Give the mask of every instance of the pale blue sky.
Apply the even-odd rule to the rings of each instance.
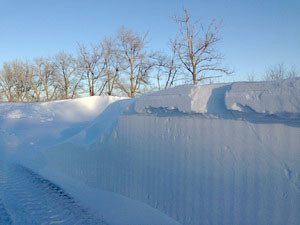
[[[224,81],[243,80],[251,73],[261,75],[268,66],[279,63],[284,63],[288,65],[294,65],[300,70],[300,0],[246,0],[242,1],[228,0],[204,0],[188,0],[184,1],[176,0],[154,0],[150,1],[140,0],[119,1],[115,0],[106,1],[84,0],[0,0],[0,65],[5,61],[16,59],[31,59],[38,56],[50,56],[62,50],[75,54],[77,42],[88,44],[97,42],[106,36],[113,36],[120,26],[124,25],[129,28],[141,33],[149,32],[152,50],[164,50],[169,38],[174,36],[176,32],[176,27],[170,17],[180,12],[183,6],[189,9],[193,18],[208,21],[214,18],[219,21],[224,21],[221,33],[223,39],[219,44],[219,48],[225,57],[224,63],[236,70],[236,76],[232,78],[226,78]]]

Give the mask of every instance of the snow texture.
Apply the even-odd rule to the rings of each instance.
[[[162,108],[170,110],[177,110],[184,113],[211,113],[211,110],[215,111],[218,109],[210,109],[213,108],[210,104],[210,98],[212,95],[212,91],[218,88],[221,88],[225,86],[225,84],[216,84],[214,85],[199,86],[191,85],[185,85],[165,90],[151,94],[143,96],[137,100],[134,107],[135,111],[140,113],[145,112],[154,108]],[[218,107],[217,102],[214,106]]]
[[[218,115],[220,116],[231,110],[248,113],[259,113],[289,117],[291,116],[299,118],[300,112],[300,78],[292,79],[269,82],[241,82],[237,83],[206,85],[202,86],[188,85],[180,86],[143,96],[137,100],[134,107],[135,111],[140,113],[145,112],[149,112],[154,109],[159,109],[176,110],[185,113],[206,113]]]
[[[299,79],[285,80],[278,81],[274,82],[265,82],[257,83],[259,82],[247,83],[236,83],[231,86],[231,90],[226,93],[225,99],[227,108],[229,109],[241,111],[243,112],[252,111],[259,113],[274,114],[282,115],[287,114],[296,114],[297,117],[299,117],[300,111],[300,77]]]
[[[0,224],[4,225],[11,224],[29,224],[33,225],[46,224],[71,224],[92,225],[96,224],[101,225],[105,225],[105,224],[101,217],[80,206],[76,200],[57,185],[44,178],[24,167],[15,165],[8,165],[1,160],[0,170]]]
[[[59,185],[85,206],[103,215],[104,220],[110,224],[131,225],[163,225],[172,224],[195,225],[258,225],[273,224],[300,225],[300,118],[299,114],[300,94],[299,78],[277,82],[247,82],[201,86],[187,85],[154,93],[135,99],[121,99],[93,113],[94,107],[90,112],[91,118],[76,117],[76,111],[72,121],[66,118],[62,121],[59,116],[54,117],[37,112],[35,118],[51,119],[51,130],[45,131],[44,121],[37,124],[30,117],[32,111],[41,104],[22,105],[8,104],[0,104],[1,112],[0,145],[9,159],[15,163],[29,169]],[[61,111],[66,109],[62,102],[56,102]],[[44,138],[44,131],[51,138],[51,142]],[[1,210],[0,200],[0,214],[7,215],[6,210]],[[54,107],[52,113],[60,113]],[[97,101],[101,105],[102,100],[100,96]],[[30,136],[33,131],[34,137]]]

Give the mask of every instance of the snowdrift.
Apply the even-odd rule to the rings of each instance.
[[[0,144],[5,147],[7,154],[17,163],[21,163],[62,186],[86,204],[100,211],[105,219],[112,224],[156,224],[182,224],[186,225],[207,224],[225,225],[258,224],[278,224],[296,225],[300,223],[300,78],[275,82],[247,82],[201,86],[187,85],[143,96],[136,99],[123,99],[110,104],[104,111],[100,110],[74,133],[59,126],[59,134],[68,133],[66,138],[59,138],[44,147],[39,139],[44,140],[43,132],[33,134],[36,143],[40,143],[39,148],[29,148],[30,145],[10,144],[11,140],[31,141],[29,131],[15,129],[24,123],[24,118],[15,105],[3,104],[0,108],[11,107],[2,111]],[[44,128],[44,124],[40,123],[37,127]],[[33,107],[26,105],[21,107]]]
[[[24,104],[20,103],[0,103],[0,144],[1,142],[1,138],[5,140],[1,144],[2,149],[4,147],[10,151],[21,149],[39,149],[54,145],[67,139],[73,136],[84,128],[102,112],[110,104],[121,99],[116,97],[99,97],[95,96],[72,100],[65,100],[53,102],[35,103],[28,103]]]
[[[138,99],[135,105],[135,111],[140,113],[157,108],[162,108],[170,110],[177,110],[183,113],[203,113],[215,114],[220,117],[232,110],[242,112],[259,113],[263,113],[267,115],[274,115],[286,117],[291,116],[299,118],[300,112],[300,83],[299,79],[292,79],[273,82],[243,82],[227,84],[220,84],[201,86],[188,85],[180,86],[174,88],[144,96]]]

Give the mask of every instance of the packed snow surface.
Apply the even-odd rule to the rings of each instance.
[[[269,82],[244,82],[224,84],[217,84],[200,86],[188,85],[180,86],[151,94],[143,96],[137,100],[134,107],[136,112],[146,112],[155,108],[161,108],[171,110],[177,110],[184,113],[205,113],[222,115],[226,111],[234,110],[244,112],[252,112],[279,115],[289,114],[297,114],[294,116],[299,117],[300,111],[300,79],[291,79],[289,80],[285,80]]]
[[[216,109],[213,108],[210,101],[212,95],[215,90],[220,89],[224,89],[225,84],[217,84],[215,85],[198,86],[190,85],[184,85],[158,92],[152,94],[146,95],[138,99],[137,100],[134,108],[136,112],[145,112],[154,108],[162,108],[170,110],[177,110],[184,113],[208,113],[218,110],[218,103],[215,104]],[[221,97],[218,93],[218,96],[213,96],[216,98]]]
[[[18,221],[32,210],[36,216],[27,218],[27,222],[35,219],[46,223],[54,215],[60,218],[63,224],[72,224],[74,220],[97,224],[102,223],[121,225],[163,225],[172,224],[195,225],[258,225],[273,224],[300,225],[300,79],[271,82],[247,82],[199,86],[185,85],[146,95],[136,99],[124,99],[109,97],[95,97],[47,103],[25,104],[0,104],[0,157],[4,166],[0,167],[0,222],[5,221],[8,225]],[[38,196],[44,196],[45,201],[50,203],[41,210],[36,210]],[[19,193],[20,199],[19,204],[34,205],[33,209],[25,207],[25,212],[13,203],[17,202],[14,193]],[[62,204],[67,206],[58,213],[49,209]],[[22,201],[24,193],[30,195],[30,189],[35,190],[28,203],[28,195]]]
[[[249,83],[235,83],[231,85],[230,91],[226,93],[225,99],[226,105],[228,109],[236,110],[244,112],[245,111],[253,111],[258,113],[275,114],[284,116],[284,114],[295,114],[299,119],[300,109],[300,79],[294,79],[290,80],[286,80],[274,82],[267,82],[261,83],[257,82]]]

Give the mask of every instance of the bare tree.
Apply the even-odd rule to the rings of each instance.
[[[59,83],[57,72],[54,65],[51,61],[51,59],[41,58],[37,58],[33,60],[34,66],[34,72],[36,77],[37,77],[34,81],[38,83],[39,91],[41,96],[37,98],[39,99],[41,98],[46,101],[51,101],[57,99],[57,90],[60,84]],[[37,84],[34,84],[34,86],[37,86]]]
[[[1,83],[0,85],[0,102],[3,102],[4,100],[4,94],[3,90],[1,86]],[[1,76],[1,75],[0,74],[0,76]],[[0,79],[1,80],[1,77]],[[2,81],[0,81],[0,82],[1,82]]]
[[[162,85],[161,83],[164,78],[165,72],[166,66],[167,68],[167,63],[168,57],[165,55],[161,53],[156,56],[155,61],[156,67],[155,76],[157,83],[157,89],[160,90]]]
[[[1,70],[0,79],[0,85],[2,94],[4,95],[9,102],[32,102],[49,101],[64,98],[64,95],[58,94],[57,90],[61,87],[63,83],[58,78],[55,66],[53,64],[49,59],[41,58],[35,58],[32,62],[28,61],[23,62],[15,60],[16,61],[8,62],[4,63],[3,69]]]
[[[190,74],[192,77],[193,83],[196,84],[200,81],[205,79],[219,77],[214,75],[212,76],[206,76],[207,72],[215,71],[220,73],[229,74],[233,72],[224,67],[220,66],[220,60],[222,60],[222,56],[218,53],[214,47],[220,40],[218,33],[219,29],[219,25],[213,20],[207,28],[202,24],[197,21],[193,22],[189,13],[187,9],[183,9],[183,15],[179,17],[175,16],[174,20],[177,24],[179,31],[179,36],[178,40],[177,49],[178,56],[180,60],[189,75]]]
[[[54,65],[56,70],[58,74],[58,78],[60,82],[60,89],[63,100],[64,99],[74,98],[78,93],[78,92],[80,85],[81,80],[82,82],[83,75],[78,73],[78,67],[77,62],[73,57],[72,55],[62,52],[58,54],[57,54],[54,59]]]
[[[123,27],[118,31],[118,38],[120,49],[120,58],[122,62],[122,68],[123,74],[127,75],[129,79],[119,79],[118,84],[119,88],[129,97],[135,97],[136,94],[142,92],[144,86],[148,84],[150,71],[154,68],[155,64],[153,61],[152,55],[146,51],[147,44],[146,39],[146,35],[143,37]]]
[[[116,87],[120,75],[121,67],[121,52],[117,45],[116,40],[114,40],[110,38],[105,38],[102,44],[103,54],[103,61],[104,69],[103,74],[104,82],[106,90],[106,94],[110,96],[111,94],[112,96],[113,91]]]
[[[41,69],[41,65],[31,65],[33,64],[29,65],[31,67],[31,71],[32,71],[29,76],[29,80],[31,88],[33,92],[32,99],[33,97],[32,101],[40,102],[41,100],[43,89],[43,81],[42,83],[43,77],[43,72]]]
[[[295,66],[292,66],[292,68],[291,66],[287,72],[287,73],[286,77],[289,79],[290,78],[295,78],[300,76],[300,74],[298,70],[297,70]]]
[[[14,81],[13,83],[14,78],[10,75],[12,74],[9,66],[8,63],[4,63],[3,69],[1,70],[0,77],[0,84],[2,95],[6,98],[8,102],[14,102],[15,100],[15,94]]]
[[[299,74],[295,67],[292,67],[288,68],[282,63],[281,63],[271,66],[267,69],[263,78],[263,80],[268,80],[266,81],[285,79],[294,78],[298,76],[299,76]]]
[[[32,75],[32,69],[28,63],[24,63],[16,60],[9,63],[4,63],[3,70],[2,69],[0,84],[2,88],[2,91],[10,103],[11,102],[31,102],[33,94],[32,93],[32,89],[30,80]]]
[[[102,50],[100,45],[98,45],[92,46],[90,52],[89,50],[86,46],[82,45],[78,45],[79,51],[79,55],[78,59],[79,65],[79,69],[85,74],[84,78],[86,79],[88,83],[89,95],[92,96],[96,95],[96,88],[99,81],[104,68],[103,67],[100,63],[101,63],[101,59],[103,55],[103,50]]]
[[[156,63],[157,69],[156,74],[157,86],[159,90],[162,88],[166,89],[171,87],[181,78],[178,78],[178,73],[181,69],[181,65],[182,64],[178,63],[177,50],[177,40],[169,42],[170,52],[172,54],[168,55],[163,54],[158,54],[156,58]]]
[[[246,79],[247,81],[252,82],[256,80],[256,77],[254,73],[248,73]]]
[[[178,48],[178,44],[176,38],[174,41],[170,41],[171,56],[168,61],[167,66],[167,80],[165,84],[165,89],[170,87],[173,86],[175,81],[176,81],[176,77],[178,72],[181,68],[181,65],[177,63],[177,55],[176,53]]]

